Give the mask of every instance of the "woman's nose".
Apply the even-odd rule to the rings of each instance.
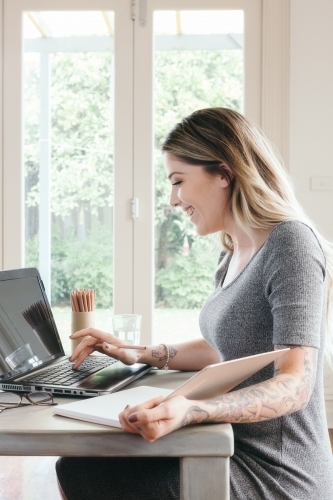
[[[175,191],[177,190],[173,189],[172,188],[171,193],[169,203],[172,207],[177,207],[179,205],[180,201]]]

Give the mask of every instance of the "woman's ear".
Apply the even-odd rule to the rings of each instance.
[[[221,178],[220,176],[221,187],[227,187],[231,184],[235,177],[232,171],[228,165],[224,163],[222,163],[220,164],[221,172]]]

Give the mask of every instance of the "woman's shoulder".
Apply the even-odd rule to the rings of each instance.
[[[288,272],[288,270],[298,269],[302,266],[308,270],[313,266],[318,266],[325,277],[326,259],[318,238],[313,229],[303,222],[296,220],[290,220],[282,222],[275,227],[270,234],[264,246],[262,255],[264,262],[264,269],[270,273],[272,269],[283,268]]]
[[[303,251],[307,249],[316,250],[323,254],[319,240],[312,228],[306,224],[298,220],[290,220],[279,223],[272,231],[267,240],[267,247],[273,247],[282,250],[280,251],[292,250],[296,250],[298,249]]]

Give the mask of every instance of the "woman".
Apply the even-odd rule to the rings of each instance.
[[[170,346],[152,346],[143,351],[121,349],[121,341],[108,333],[92,329],[74,333],[72,339],[91,335],[77,347],[72,356],[76,370],[87,355],[97,349],[130,365],[138,361],[162,368],[167,362],[169,369],[198,370],[209,364],[268,351],[286,346],[294,347],[273,365],[266,367],[226,395],[205,401],[191,401],[179,395],[161,403],[160,397],[133,408],[128,407],[119,415],[124,431],[140,434],[150,442],[187,424],[206,422],[230,422],[233,426],[235,441],[235,453],[231,460],[231,499],[333,500],[333,467],[325,413],[323,386],[323,361],[324,343],[329,358],[332,351],[332,324],[328,321],[332,308],[333,255],[330,244],[314,229],[297,202],[285,173],[262,134],[241,115],[229,109],[215,108],[197,111],[177,124],[167,137],[163,146],[167,173],[171,183],[171,205],[183,209],[201,236],[220,231],[223,249],[216,275],[216,287],[201,310],[200,323],[203,339]],[[68,479],[73,469],[83,477],[87,468],[108,471],[108,478],[97,488],[103,498],[121,499],[134,498],[179,498],[179,467],[176,459],[154,459],[154,468],[158,466],[158,480],[147,461],[99,459],[60,459],[57,466],[58,476],[69,499],[76,498],[77,484],[69,487]],[[118,479],[122,472],[123,477],[138,475],[141,490],[132,496],[125,489],[125,479]],[[108,479],[113,487],[108,490]]]

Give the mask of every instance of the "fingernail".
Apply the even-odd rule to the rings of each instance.
[[[71,338],[72,338],[74,334],[72,334],[68,337]]]
[[[107,343],[105,343],[105,348],[108,349],[110,348],[110,345]]]
[[[125,405],[127,406],[123,409],[126,410],[129,406],[130,405]]]
[[[128,420],[129,420],[129,422],[133,423],[138,421],[137,415],[133,414],[135,415],[131,415]]]

